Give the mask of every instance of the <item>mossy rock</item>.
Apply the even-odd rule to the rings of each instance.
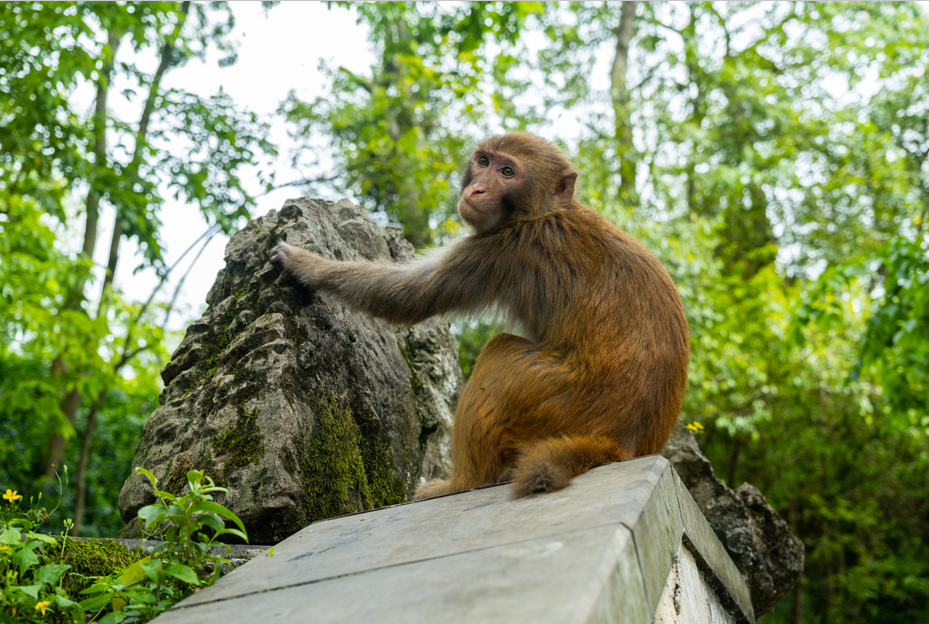
[[[150,469],[159,479],[158,487],[180,495],[184,491],[186,470],[203,470],[229,491],[216,499],[242,518],[253,544],[274,544],[316,519],[405,501],[422,480],[446,476],[450,466],[448,447],[451,418],[462,381],[456,345],[445,321],[434,319],[410,328],[395,328],[382,321],[353,313],[338,302],[302,288],[267,260],[280,239],[343,260],[411,261],[415,254],[396,227],[378,228],[361,208],[345,200],[335,203],[303,198],[286,202],[282,209],[252,221],[232,237],[226,249],[226,264],[207,296],[208,309],[190,328],[162,375],[166,385],[159,408],[147,422],[132,465]],[[134,475],[127,480],[120,497],[120,513],[129,524],[120,537],[139,536],[131,521],[141,507],[155,501],[148,481]]]
[[[146,555],[141,549],[130,550],[117,541],[107,540],[78,540],[58,536],[56,549],[63,554],[60,562],[71,566],[63,581],[63,588],[76,602],[86,598],[79,593],[94,583],[91,577],[105,576],[123,570]],[[62,541],[64,545],[62,552]]]

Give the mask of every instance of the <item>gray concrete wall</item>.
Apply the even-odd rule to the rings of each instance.
[[[700,569],[695,556],[688,548],[681,548],[669,574],[668,579],[657,606],[653,624],[690,624],[717,623],[734,624],[738,619],[726,609]]]
[[[277,545],[273,557],[261,555],[155,620],[159,624],[259,622],[450,622],[616,623],[685,622],[754,622],[746,583],[668,462],[656,455],[599,467],[575,479],[566,490],[516,500],[506,484],[420,502],[400,505],[315,523]],[[714,606],[700,610],[699,605],[711,600]]]

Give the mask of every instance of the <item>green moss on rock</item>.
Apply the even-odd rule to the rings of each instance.
[[[170,460],[166,469],[167,481],[164,486],[158,488],[176,495],[179,493],[182,487],[187,484],[186,472],[191,469],[191,465],[187,455],[180,457],[176,466],[172,466]]]
[[[147,555],[140,549],[130,551],[118,542],[107,540],[83,541],[68,538],[64,546],[64,554],[60,562],[71,566],[63,582],[64,590],[76,601],[86,598],[79,593],[94,583],[92,579],[81,578],[80,574],[86,577],[103,576],[123,569]],[[63,537],[57,537],[58,543],[57,547],[60,551]]]
[[[315,424],[311,440],[299,459],[305,498],[305,513],[302,526],[313,521],[405,501],[402,481],[394,475],[390,448],[386,440],[368,439],[362,434],[349,408],[339,403],[334,394],[327,390],[320,390],[313,400]]]
[[[241,467],[258,462],[265,451],[265,447],[261,444],[262,438],[257,422],[257,411],[247,412],[243,411],[233,427],[211,437],[211,444],[216,455],[231,455],[224,463],[222,474],[217,482],[227,483],[233,472]]]

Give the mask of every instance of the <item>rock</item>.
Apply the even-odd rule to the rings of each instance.
[[[275,544],[314,520],[405,501],[422,480],[449,475],[448,443],[451,420],[462,382],[456,343],[445,320],[433,319],[413,327],[395,328],[380,320],[353,313],[336,300],[306,290],[267,261],[271,251],[280,239],[338,259],[411,261],[415,252],[397,227],[378,228],[361,208],[344,199],[337,203],[302,198],[287,201],[282,209],[250,222],[227,243],[225,265],[207,296],[207,311],[187,329],[186,336],[161,374],[165,384],[159,407],[146,424],[132,464],[153,470],[160,489],[183,493],[188,469],[201,469],[230,491],[216,500],[234,511],[244,521],[252,544]],[[120,514],[128,524],[119,536],[138,537],[139,529],[133,520],[141,507],[155,501],[146,478],[133,475],[124,483],[119,500]]]
[[[661,453],[671,462],[736,565],[748,578],[755,617],[771,612],[779,600],[794,587],[802,572],[804,563],[804,547],[801,540],[789,532],[786,524],[756,488],[746,483],[735,490],[730,489],[716,477],[709,461],[701,452],[691,431],[679,422]]]

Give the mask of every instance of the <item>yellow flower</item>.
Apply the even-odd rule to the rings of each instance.
[[[37,610],[41,610],[43,617],[46,613],[46,608],[50,603],[50,601],[41,601],[36,604],[35,609]]]
[[[696,421],[685,426],[687,427],[687,428],[695,432],[697,432],[703,430],[704,428],[700,422]]]
[[[17,491],[7,489],[6,493],[1,497],[11,502],[15,502],[17,500],[22,498],[22,496],[17,494]]]
[[[5,551],[11,550],[11,547],[8,545],[4,544],[0,544],[0,552]]]

